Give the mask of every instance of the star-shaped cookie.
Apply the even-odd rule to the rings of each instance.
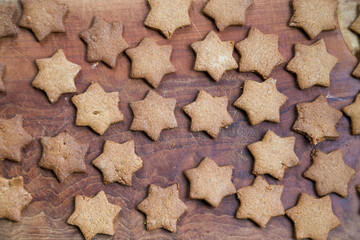
[[[246,80],[244,84],[242,96],[234,103],[234,106],[247,112],[248,117],[250,121],[251,125],[256,125],[264,121],[268,121],[278,123],[280,122],[280,108],[284,105],[288,98],[277,90],[276,85],[276,80],[271,78],[270,78],[265,81],[261,83],[254,81],[250,80]]]
[[[351,30],[358,34],[360,34],[360,15],[358,15],[358,16],[355,20],[349,27]],[[359,5],[359,9],[360,11],[360,7]]]
[[[358,94],[355,99],[355,101],[351,104],[345,107],[343,110],[344,113],[351,118],[352,134],[355,135],[359,135],[360,133],[360,94]]]
[[[212,159],[208,158],[204,158],[200,164],[195,168],[186,170],[184,172],[190,183],[190,199],[202,199],[209,203],[212,207],[218,207],[225,196],[228,196],[236,193],[236,189],[234,185],[231,180],[233,171],[233,166],[223,166],[219,167]]]
[[[96,83],[92,83],[84,93],[72,97],[72,101],[77,108],[76,123],[77,126],[88,126],[96,132],[101,135],[105,133],[105,132],[111,124],[123,121],[124,118],[118,106],[119,100],[119,92],[112,92],[108,93],[104,91],[100,84]]]
[[[110,141],[106,141],[104,145],[104,149],[102,154],[94,160],[92,162],[93,165],[100,169],[103,174],[103,181],[107,184],[112,183],[116,181],[124,185],[132,186],[132,175],[138,170],[142,167],[143,162],[141,158],[135,154],[135,145],[133,140],[131,140],[122,144]]]
[[[160,137],[162,130],[175,128],[178,127],[174,112],[176,104],[176,98],[165,98],[161,96],[154,91],[150,90],[144,99],[136,102],[131,102],[130,105],[134,115],[133,121],[130,127],[130,130],[139,131],[144,131],[152,140],[157,141]]]
[[[6,159],[11,160],[17,162],[21,162],[22,153],[22,149],[32,141],[32,137],[24,130],[23,125],[23,118],[21,115],[17,115],[10,119],[4,119],[0,118],[0,161]]]
[[[286,215],[294,222],[295,228],[295,235],[296,239],[309,238],[316,240],[326,240],[328,235],[329,231],[335,228],[341,224],[340,220],[335,215],[332,210],[332,204],[330,196],[328,196],[318,199],[305,193],[302,193],[299,198],[298,202],[296,206],[290,209],[286,210]]]
[[[175,68],[170,60],[172,51],[172,46],[168,45],[160,46],[155,41],[150,38],[145,37],[140,43],[138,47],[126,50],[126,54],[128,55],[132,62],[131,70],[130,74],[131,78],[144,78],[152,87],[157,88],[164,75],[175,72]]]
[[[199,71],[206,71],[215,81],[219,81],[220,79],[227,70],[236,69],[238,66],[233,56],[234,44],[232,41],[222,41],[215,32],[211,31],[206,37],[203,41],[194,42],[191,45],[196,54],[196,59],[195,63],[194,70]]]
[[[258,175],[269,174],[275,178],[280,180],[283,178],[285,170],[288,168],[293,167],[299,164],[299,160],[294,151],[295,141],[295,137],[286,137],[282,138],[280,137],[270,130],[268,130],[264,137],[261,141],[250,144],[248,148],[254,157],[255,160],[254,165],[253,174]]]
[[[137,205],[137,209],[142,212],[146,214],[146,226],[149,231],[158,229],[163,228],[171,232],[176,232],[178,218],[187,210],[187,206],[183,203],[179,197],[179,184],[174,184],[165,188],[150,184],[147,198],[141,202]]]
[[[353,69],[352,76],[353,76],[360,79],[360,63],[358,63],[358,64],[354,70]]]
[[[41,41],[52,32],[65,32],[64,20],[68,12],[68,6],[64,4],[61,4],[54,0],[20,0],[23,9],[23,13],[19,22],[18,25],[25,28],[31,29],[35,35],[39,42]]]
[[[234,25],[245,25],[245,13],[248,8],[253,4],[253,0],[209,0],[206,4],[203,10],[204,13],[211,18],[213,18],[218,29],[222,31],[229,26]]]
[[[91,198],[84,196],[78,195],[75,199],[75,210],[72,214],[67,221],[68,224],[75,225],[79,227],[85,239],[88,240],[92,239],[98,233],[110,235],[114,235],[114,228],[113,223],[115,218],[121,210],[121,207],[108,202],[106,195],[103,191],[99,191],[95,197]]]
[[[237,211],[236,217],[240,219],[251,219],[256,223],[264,229],[269,220],[273,217],[281,216],[285,214],[285,210],[281,201],[281,197],[284,187],[285,186],[279,185],[269,185],[265,178],[259,176],[255,178],[255,179],[252,185],[247,187],[241,188],[237,190],[237,195],[240,202],[240,206]]]
[[[145,26],[158,30],[167,38],[171,38],[172,34],[178,29],[192,24],[189,15],[189,10],[193,0],[146,0],[150,7],[150,11],[146,18],[145,23],[144,21]]]
[[[73,93],[77,91],[74,81],[75,78],[80,71],[82,67],[67,60],[65,55],[62,49],[59,49],[51,58],[37,59],[36,63],[39,69],[39,71],[32,83],[33,86],[46,92],[48,98],[51,103],[55,103],[57,101],[61,94],[68,93]]]
[[[46,169],[52,170],[55,174],[60,182],[63,182],[67,177],[73,173],[78,173],[85,172],[86,168],[84,160],[88,149],[88,144],[81,144],[77,142],[75,138],[71,136],[71,134],[66,131],[59,134],[55,137],[42,137],[41,142],[43,150],[42,156],[39,163],[39,166]]]
[[[0,6],[0,38],[4,37],[15,36],[17,33],[17,29],[15,24],[13,21],[13,17],[15,13],[15,7],[11,6]]]
[[[337,150],[326,154],[318,150],[313,150],[312,155],[313,164],[304,172],[304,176],[316,182],[315,186],[318,196],[324,196],[334,192],[345,198],[347,197],[348,185],[352,178],[354,177],[355,171],[347,165],[344,162],[341,150]]]
[[[314,39],[317,35],[326,30],[332,30],[336,28],[336,24],[335,13],[337,9],[338,4],[338,0],[293,0],[292,4],[294,11],[294,13],[290,21],[289,26],[302,28],[306,32],[310,39]]]
[[[278,36],[274,34],[264,34],[256,28],[251,27],[247,38],[240,42],[235,45],[236,48],[241,56],[240,58],[239,69],[240,72],[256,72],[261,75],[265,79],[267,79],[274,68],[285,62],[284,58],[281,54],[278,49]]]
[[[326,98],[321,94],[317,99],[310,103],[298,103],[296,106],[298,116],[292,128],[295,131],[306,136],[309,139],[310,143],[315,145],[323,141],[328,140],[335,140],[339,135],[336,130],[336,125],[338,121],[339,121],[343,114],[339,111],[329,105]]]
[[[87,44],[87,62],[95,62],[102,61],[112,68],[116,67],[116,60],[119,54],[123,52],[128,46],[127,42],[123,39],[123,26],[122,22],[114,22],[110,24],[106,22],[102,19],[95,16],[91,28],[83,32],[79,35],[82,40]]]
[[[23,183],[23,179],[20,175],[20,177],[16,177],[11,179],[6,179],[0,176],[0,218],[6,218],[13,221],[19,222],[21,219],[21,213],[22,209],[32,201],[32,197],[24,188]]]
[[[328,53],[326,48],[325,41],[322,39],[317,42],[309,46],[300,44],[295,44],[295,55],[293,59],[289,62],[286,68],[287,70],[296,74],[298,84],[301,89],[306,89],[311,87],[315,85],[326,87],[330,86],[330,73],[338,61],[338,59]]]
[[[0,64],[0,92],[4,92],[5,90],[3,79],[3,78],[5,71],[5,65],[1,63]]]
[[[228,111],[227,112],[228,103],[228,99],[226,96],[220,97],[214,97],[209,94],[203,90],[200,91],[195,102],[192,103],[183,107],[184,112],[191,117],[191,126],[190,130],[193,132],[206,131],[212,138],[216,138],[219,133],[221,128],[226,127],[232,124],[233,120]]]

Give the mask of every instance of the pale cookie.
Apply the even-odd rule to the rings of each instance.
[[[0,92],[5,92],[4,82],[3,79],[4,81],[3,77],[5,72],[6,66],[4,64],[0,63]]]
[[[0,5],[0,38],[4,37],[8,37],[15,36],[17,33],[17,29],[15,24],[13,20],[13,16],[14,18],[16,8],[14,6]]]
[[[360,133],[360,94],[358,94],[355,99],[355,101],[351,104],[343,108],[343,112],[348,116],[349,116],[351,120],[352,134],[355,135],[359,135]]]
[[[351,30],[358,34],[360,34],[360,15],[358,15],[358,16],[355,20],[349,27]],[[360,7],[359,5],[359,9],[360,11]]]

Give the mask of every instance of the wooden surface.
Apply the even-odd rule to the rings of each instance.
[[[331,106],[340,109],[352,102],[360,87],[360,81],[349,76],[357,62],[356,58],[348,51],[338,30],[322,33],[317,39],[324,38],[329,52],[340,60],[331,74],[331,86],[327,88],[315,87],[302,91],[297,88],[294,76],[285,70],[284,63],[270,75],[278,80],[278,89],[290,99],[282,109],[281,124],[263,123],[251,128],[245,113],[231,106],[241,93],[240,89],[245,78],[261,81],[257,75],[248,73],[244,74],[235,70],[227,72],[217,84],[207,74],[193,71],[195,55],[189,46],[194,41],[202,40],[210,30],[215,30],[214,23],[203,15],[202,9],[206,0],[195,0],[190,11],[192,26],[176,31],[171,40],[166,40],[157,32],[143,27],[143,21],[149,11],[144,0],[61,0],[69,5],[70,13],[66,21],[67,34],[54,34],[41,43],[37,42],[31,32],[25,29],[19,29],[18,38],[0,39],[0,62],[6,63],[5,85],[7,93],[0,95],[0,117],[9,118],[17,114],[24,115],[24,127],[35,139],[24,151],[22,163],[16,163],[7,160],[0,162],[0,175],[9,178],[23,175],[25,187],[33,197],[32,203],[23,210],[21,223],[16,223],[4,219],[0,220],[0,239],[83,239],[78,227],[68,225],[66,221],[74,209],[74,196],[79,195],[93,196],[103,189],[112,203],[120,205],[123,209],[115,220],[115,233],[113,237],[98,234],[96,239],[294,239],[292,222],[285,216],[273,218],[263,230],[249,220],[239,220],[234,217],[239,204],[235,195],[225,198],[218,208],[213,208],[201,201],[189,199],[189,184],[182,171],[196,166],[205,157],[210,157],[220,165],[234,165],[233,182],[237,188],[249,185],[253,180],[252,170],[253,159],[246,147],[250,143],[260,140],[269,128],[279,135],[296,137],[296,153],[300,159],[300,165],[286,171],[284,179],[278,183],[285,186],[282,201],[286,210],[294,206],[300,193],[305,192],[314,195],[314,183],[301,176],[310,163],[310,152],[313,148],[306,139],[290,130],[296,116],[294,108],[296,103],[311,101],[321,94],[327,97]],[[102,64],[95,67],[85,61],[85,46],[78,36],[80,32],[88,28],[95,14],[109,22],[122,20],[125,28],[124,37],[131,47],[135,47],[144,36],[151,36],[161,44],[170,44],[174,47],[172,59],[177,71],[165,77],[156,91],[165,97],[173,97],[177,99],[176,115],[179,128],[163,131],[160,139],[155,143],[142,132],[132,132],[128,130],[133,117],[128,103],[143,99],[150,87],[145,81],[129,79],[130,60],[123,54],[119,55],[116,69],[110,69]],[[98,82],[108,91],[118,91],[120,95],[120,108],[125,117],[125,121],[111,126],[103,136],[98,135],[88,128],[75,126],[75,109],[70,100],[72,95],[63,95],[56,103],[51,105],[43,92],[32,88],[31,83],[38,71],[35,63],[35,59],[51,57],[61,47],[69,60],[82,66],[82,70],[76,81],[78,92],[83,92],[91,82]],[[221,40],[231,40],[236,43],[245,38],[251,25],[266,33],[275,33],[279,35],[281,52],[288,62],[293,56],[294,43],[310,44],[315,41],[310,41],[301,30],[287,26],[292,13],[289,0],[256,0],[247,14],[247,25],[243,27],[230,27],[220,34]],[[350,136],[349,118],[343,117],[337,125],[340,136],[337,141],[326,141],[315,147],[326,152],[341,148],[347,164],[356,170],[356,175],[349,185],[349,196],[345,199],[331,193],[334,211],[341,221],[342,225],[330,232],[329,239],[359,239],[360,231],[359,198],[353,187],[360,182],[359,148],[360,136]],[[90,149],[86,158],[87,174],[72,174],[64,183],[60,184],[51,171],[39,168],[38,163],[42,152],[39,140],[42,136],[54,136],[68,129],[79,141],[90,142]],[[151,183],[164,186],[179,182],[181,199],[187,204],[189,210],[178,220],[178,232],[174,235],[164,230],[146,231],[144,224],[145,216],[134,207],[147,196],[147,186]],[[122,142],[135,139],[137,153],[144,161],[143,168],[137,172],[133,179],[133,187],[128,187],[117,184],[103,185],[101,173],[89,163],[100,154],[105,140]],[[205,133],[193,133],[189,132],[190,120],[180,108],[194,101],[200,88],[216,96],[229,96],[229,111],[235,123],[222,130],[215,141]],[[265,176],[270,183],[277,183],[273,178]],[[239,54],[234,51],[234,57],[238,60]]]

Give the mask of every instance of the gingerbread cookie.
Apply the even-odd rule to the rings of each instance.
[[[358,15],[358,16],[355,20],[349,27],[351,30],[358,34],[360,34],[360,15]],[[359,5],[359,9],[360,11],[360,7]]]
[[[5,71],[5,65],[1,63],[0,64],[0,92],[5,92],[4,81],[3,83],[3,78]]]
[[[360,133],[360,94],[358,94],[355,99],[355,101],[351,104],[343,108],[343,112],[348,116],[351,118],[352,134],[355,135],[359,135]]]
[[[358,64],[354,70],[353,69],[352,76],[353,76],[360,79],[360,63],[358,63]]]
[[[17,33],[17,29],[14,20],[13,20],[15,13],[16,8],[13,6],[4,5],[0,5],[0,38],[4,37],[8,37],[15,36]]]

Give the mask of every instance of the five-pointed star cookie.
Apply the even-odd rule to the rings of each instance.
[[[293,167],[299,164],[299,160],[294,151],[295,137],[286,137],[282,138],[280,137],[270,130],[268,130],[264,137],[261,141],[250,144],[248,148],[254,157],[255,161],[254,165],[253,174],[257,175],[268,174],[280,180],[283,178],[285,170],[288,168]]]
[[[266,120],[271,122],[280,123],[280,109],[287,100],[287,97],[278,91],[276,87],[276,80],[271,78],[270,78],[265,81],[261,83],[254,81],[250,80],[246,80],[244,84],[242,96],[234,103],[234,106],[247,112],[248,117],[250,121],[251,125],[256,125]]]
[[[176,29],[191,25],[191,21],[189,15],[189,10],[193,0],[146,0],[150,7],[150,11],[144,23],[147,27],[155,29],[161,31],[164,36],[169,39],[175,31]]]
[[[3,79],[3,78],[5,71],[5,65],[1,63],[0,64],[0,92],[4,92],[5,90]]]
[[[314,39],[317,35],[326,30],[332,30],[336,28],[336,24],[335,13],[337,9],[338,4],[338,0],[293,0],[292,5],[293,5],[294,13],[290,21],[289,26],[302,28],[308,35],[310,39]]]
[[[41,137],[41,143],[43,148],[43,152],[39,164],[40,167],[51,170],[54,172],[60,182],[63,182],[67,177],[73,173],[78,172],[78,173],[87,171],[84,160],[88,149],[88,144],[79,144],[67,131],[61,133],[55,137]]]
[[[208,16],[214,19],[217,27],[221,32],[227,27],[233,25],[245,25],[245,13],[248,8],[253,4],[253,0],[209,0],[202,11]]]
[[[234,43],[231,41],[221,41],[217,34],[215,32],[211,31],[204,40],[192,43],[191,46],[196,53],[196,59],[195,63],[194,70],[199,71],[206,71],[215,81],[219,81],[220,79],[227,70],[236,69],[238,66],[235,60],[232,55],[234,48]]]
[[[23,126],[23,119],[21,115],[17,115],[10,119],[0,119],[0,161],[4,159],[12,160],[16,162],[20,162],[22,155],[22,149],[32,141],[32,137],[24,130]]]
[[[108,93],[104,91],[100,84],[96,83],[92,83],[84,93],[72,97],[72,101],[77,109],[76,121],[76,125],[81,126],[88,126],[96,132],[101,135],[105,133],[105,132],[111,124],[123,121],[124,118],[118,106],[119,100],[119,92],[112,92]]]
[[[240,58],[239,69],[240,72],[256,72],[261,75],[265,79],[267,79],[274,68],[281,64],[285,62],[285,60],[281,54],[278,49],[278,36],[274,34],[264,34],[256,28],[251,27],[247,38],[240,42],[235,45],[236,48],[241,56]]]
[[[187,210],[187,206],[183,203],[179,197],[179,184],[174,184],[165,188],[150,184],[147,198],[141,202],[137,205],[137,209],[142,212],[146,214],[146,222],[147,230],[155,230],[161,228],[163,228],[171,232],[176,232],[177,221],[183,213]]]
[[[326,48],[325,41],[322,39],[317,42],[309,46],[300,44],[295,44],[295,55],[293,59],[289,62],[286,68],[287,70],[296,74],[298,84],[301,89],[306,89],[311,87],[315,85],[326,87],[330,86],[330,73],[338,61],[338,59],[328,53]]]
[[[237,190],[237,195],[240,202],[240,206],[237,211],[236,217],[240,219],[250,219],[257,223],[260,226],[264,228],[268,222],[272,217],[281,216],[285,214],[285,210],[281,201],[281,197],[284,187],[285,186],[279,185],[269,185],[265,178],[259,176],[255,178],[255,179],[252,185]]]
[[[33,79],[32,85],[36,88],[40,89],[46,92],[48,98],[51,103],[55,103],[57,101],[61,94],[68,93],[73,93],[77,91],[74,81],[75,78],[81,69],[82,67],[67,60],[65,55],[62,49],[59,49],[51,58],[37,59],[36,63],[39,69],[39,72],[34,80]]]
[[[144,131],[151,139],[155,141],[159,139],[162,130],[175,128],[178,127],[174,112],[176,104],[176,98],[165,98],[161,96],[154,91],[150,90],[144,99],[136,102],[131,102],[130,105],[134,115],[133,121],[130,127],[130,130],[139,131]]]
[[[23,13],[19,22],[18,25],[25,28],[31,29],[39,41],[43,40],[48,35],[53,32],[65,32],[64,19],[68,12],[68,6],[64,4],[61,4],[54,0],[20,0],[23,8]]]
[[[357,18],[355,20],[349,27],[351,30],[358,34],[360,34],[360,13]],[[359,5],[359,9],[360,11],[360,7]]]
[[[21,219],[21,210],[32,201],[32,197],[24,188],[23,183],[23,179],[20,175],[20,177],[16,177],[11,179],[6,179],[0,176],[0,218],[6,218],[10,220],[19,222]]]
[[[81,33],[80,34],[80,38],[84,40],[87,45],[87,61],[91,62],[95,62],[102,61],[112,68],[116,67],[116,60],[119,54],[123,52],[129,46],[122,36],[123,32],[123,26],[122,22],[114,22],[110,24],[106,22],[102,19],[95,16],[91,28]]]
[[[360,133],[360,92],[356,97],[354,103],[351,104],[345,107],[343,110],[344,113],[351,118],[352,134],[355,135],[359,135]]]
[[[115,218],[121,210],[121,207],[113,204],[109,203],[104,191],[99,191],[95,197],[91,198],[84,196],[78,195],[75,199],[75,210],[72,214],[67,221],[68,224],[75,225],[79,227],[86,240],[90,240],[98,233],[110,235],[114,235],[114,228],[113,223]]]
[[[0,38],[4,37],[13,36],[17,34],[17,29],[15,24],[12,19],[15,13],[15,7],[11,6],[0,6]]]
[[[326,98],[321,94],[317,99],[310,103],[298,103],[296,106],[298,116],[292,128],[295,131],[306,136],[311,143],[315,145],[325,140],[335,140],[339,136],[336,130],[336,125],[338,121],[339,121],[343,114],[339,111],[329,105]]]
[[[323,196],[327,195],[333,192],[338,194],[343,197],[347,197],[348,185],[352,178],[354,177],[355,171],[347,165],[344,162],[341,150],[337,150],[326,154],[318,150],[313,150],[312,154],[313,164],[304,172],[304,176],[316,182],[315,187],[318,195]]]
[[[296,239],[309,238],[316,240],[326,240],[328,235],[329,231],[335,228],[341,224],[340,220],[335,215],[332,210],[332,204],[330,196],[328,196],[318,199],[305,193],[302,193],[299,198],[298,202],[296,206],[290,209],[286,210],[286,215],[294,222],[295,228],[295,233]]]
[[[135,145],[133,140],[131,140],[122,144],[110,141],[105,141],[103,153],[92,162],[93,165],[100,169],[103,174],[103,179],[106,184],[112,183],[116,181],[122,184],[130,186],[132,185],[132,175],[138,170],[142,167],[143,162],[141,158],[135,154]]]
[[[360,79],[360,61],[354,70],[353,69],[352,76],[353,76]]]
[[[227,112],[228,103],[228,99],[226,96],[220,97],[214,97],[209,94],[203,90],[200,91],[195,102],[192,103],[183,107],[184,112],[191,117],[191,127],[190,129],[192,132],[205,131],[213,138],[217,137],[221,128],[226,127],[232,124],[233,120],[228,111]]]
[[[126,53],[132,61],[132,65],[130,74],[131,78],[142,78],[146,79],[151,86],[155,88],[159,85],[164,75],[175,72],[175,68],[171,62],[170,57],[171,59],[172,46],[168,45],[160,46],[155,41],[150,38],[145,37],[140,43],[138,47],[126,50]]]
[[[208,202],[212,207],[218,207],[225,196],[231,195],[236,193],[236,189],[234,185],[231,180],[232,177],[233,167],[232,165],[219,167],[212,159],[208,158],[204,158],[200,164],[195,168],[186,170],[184,172],[190,183],[190,199],[202,199]]]

